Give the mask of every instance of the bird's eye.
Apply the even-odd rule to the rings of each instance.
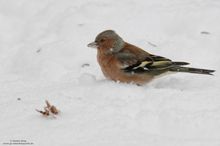
[[[106,39],[101,39],[100,42],[104,42],[105,40]]]

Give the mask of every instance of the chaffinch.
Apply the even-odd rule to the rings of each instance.
[[[183,66],[190,64],[186,62],[179,62],[173,61],[167,58],[151,54],[145,51],[138,47],[128,43],[123,40],[115,31],[111,30],[106,30],[97,35],[94,42],[88,44],[88,48],[89,47],[97,48],[97,59],[103,73],[106,78],[116,81],[128,83],[134,83],[140,85],[147,83],[156,77],[163,74],[167,72],[183,72],[200,74],[211,75],[214,71],[214,70],[194,68],[188,67]]]

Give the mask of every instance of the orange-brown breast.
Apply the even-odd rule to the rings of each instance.
[[[115,57],[111,54],[105,54],[105,51],[104,51],[100,49],[98,49],[97,59],[102,71],[106,78],[108,78],[113,79],[113,75],[116,70],[118,70],[118,68],[116,66],[116,61]]]

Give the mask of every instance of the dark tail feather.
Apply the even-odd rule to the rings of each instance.
[[[173,65],[181,66],[188,65],[191,63],[185,62],[172,62]]]
[[[211,73],[215,72],[215,70],[203,69],[196,68],[184,67],[179,66],[175,66],[171,68],[170,67],[170,71],[177,72],[185,72],[190,73],[201,74],[210,75],[214,75]]]

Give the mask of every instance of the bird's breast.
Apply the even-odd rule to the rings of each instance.
[[[118,65],[117,67],[117,62],[115,57],[113,55],[109,55],[99,54],[98,52],[97,59],[102,71],[105,76],[106,77],[112,79],[114,79],[116,74],[118,74],[119,70],[120,72]]]

